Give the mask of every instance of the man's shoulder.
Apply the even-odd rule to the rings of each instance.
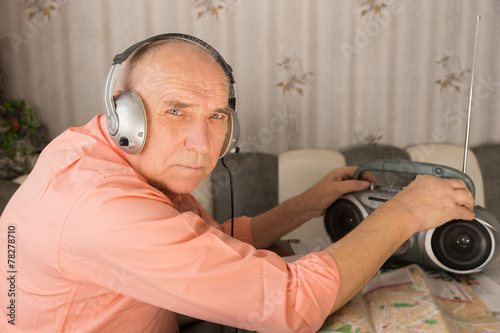
[[[103,174],[109,176],[119,173],[120,174],[136,175],[136,174],[126,159],[125,154],[115,147],[106,131],[105,123],[101,115],[95,117],[86,124],[80,127],[73,127],[66,130],[52,141],[42,153],[39,160],[39,164],[50,164],[49,172],[57,174],[67,171],[78,171],[85,170]],[[74,168],[77,164],[80,168]]]
[[[41,199],[50,195],[55,195],[52,199],[63,200],[68,203],[76,199],[86,191],[103,183],[115,183],[122,187],[128,184],[133,188],[148,186],[147,182],[137,173],[127,161],[125,155],[117,150],[106,136],[102,129],[102,123],[98,116],[82,127],[70,128],[53,140],[41,154],[33,170],[23,186],[33,193],[38,193],[37,197]]]

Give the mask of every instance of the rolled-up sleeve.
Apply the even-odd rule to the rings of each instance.
[[[249,244],[253,245],[253,239],[251,231],[251,218],[245,216],[234,218],[234,230],[233,234],[234,238]],[[220,230],[226,234],[231,235],[231,221],[228,221],[223,224],[219,226]]]

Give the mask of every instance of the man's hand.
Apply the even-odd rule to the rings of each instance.
[[[302,200],[308,203],[308,207],[310,207],[314,217],[321,216],[329,205],[335,201],[344,194],[367,189],[370,185],[370,182],[377,182],[377,179],[371,174],[365,171],[361,176],[362,180],[354,180],[354,174],[357,168],[357,167],[352,166],[335,169],[328,173],[328,174],[302,194],[300,196]]]
[[[382,208],[380,213],[393,214],[398,214],[403,222],[408,221],[412,221],[411,225],[408,225],[409,230],[414,233],[425,230],[438,227],[444,223],[455,219],[472,220],[475,215],[473,212],[474,204],[474,200],[466,185],[462,180],[454,179],[444,179],[426,175],[419,177],[409,184],[407,188],[400,192],[378,209]]]

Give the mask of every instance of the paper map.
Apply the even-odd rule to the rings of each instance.
[[[351,332],[356,333],[389,332],[500,332],[500,322],[497,318],[479,298],[465,281],[460,277],[441,272],[425,271],[417,265],[411,265],[406,267],[379,274],[352,300],[339,310],[327,318],[323,327],[319,332]]]

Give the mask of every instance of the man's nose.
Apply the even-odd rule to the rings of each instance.
[[[196,152],[201,154],[208,153],[210,149],[209,128],[206,120],[202,119],[193,119],[187,131],[185,144],[188,149]]]

